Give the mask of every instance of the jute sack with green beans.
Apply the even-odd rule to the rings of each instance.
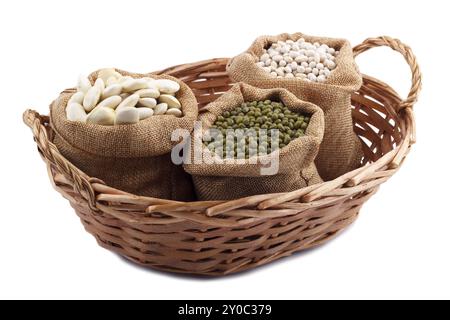
[[[247,51],[235,57],[228,63],[227,70],[232,80],[239,82],[244,82],[260,88],[286,88],[300,99],[311,102],[319,106],[324,111],[325,130],[322,144],[315,162],[321,177],[325,180],[333,179],[360,166],[363,155],[361,142],[353,130],[351,103],[351,95],[362,86],[362,77],[354,60],[351,46],[348,40],[308,36],[300,33],[290,34],[285,33],[275,36],[264,36],[257,38]]]
[[[191,145],[191,162],[184,165],[185,170],[192,175],[197,196],[201,200],[226,200],[261,194],[293,191],[322,181],[314,163],[323,136],[324,122],[322,110],[314,104],[302,101],[284,89],[261,89],[242,83],[238,83],[222,96],[202,109],[199,116],[202,126],[201,134],[192,134]],[[233,134],[238,135],[238,129],[248,132],[259,131],[259,138],[252,141],[252,136],[247,136],[241,141],[245,144],[222,149],[224,139],[229,139],[236,143]],[[270,133],[272,128],[282,131],[274,140],[259,139],[264,131]],[[216,147],[223,153],[218,153],[210,144],[209,139],[214,135],[211,131],[221,133],[223,139],[216,140]],[[277,170],[272,172],[269,168],[275,168],[273,161],[278,161]],[[194,161],[200,153],[203,157],[202,161]],[[202,151],[197,153],[199,145]]]
[[[158,76],[150,74],[138,74],[117,70],[122,75],[137,78],[150,77],[154,79],[169,79],[179,84],[179,90],[175,93],[176,97],[181,104],[182,115],[162,114],[157,113],[134,124],[126,124],[118,123],[111,125],[103,125],[96,123],[67,120],[66,107],[70,98],[74,95],[75,89],[66,90],[50,105],[50,116],[51,124],[55,132],[54,142],[63,156],[89,176],[101,179],[108,185],[133,194],[167,199],[182,200],[192,200],[195,196],[191,177],[183,171],[182,165],[175,165],[171,160],[171,150],[178,142],[171,141],[171,134],[176,128],[192,130],[198,114],[196,98],[187,85],[175,78],[168,76]],[[96,71],[88,77],[93,86],[100,72]]]

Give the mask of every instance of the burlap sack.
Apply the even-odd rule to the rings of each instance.
[[[322,144],[315,162],[321,177],[325,180],[333,179],[360,166],[363,154],[360,140],[354,132],[351,111],[351,94],[362,86],[362,77],[354,60],[351,46],[348,40],[308,36],[300,33],[290,34],[285,34],[274,36],[264,36],[257,38],[247,51],[233,58],[227,66],[227,70],[232,80],[238,82],[245,82],[260,88],[286,88],[300,99],[311,102],[319,106],[324,111],[325,125],[325,131]],[[318,83],[295,79],[283,78],[274,78],[255,64],[263,53],[263,49],[269,47],[273,43],[280,40],[285,41],[289,39],[295,41],[302,38],[311,43],[318,42],[334,48],[340,52],[336,59],[337,66],[324,83]]]
[[[89,176],[101,179],[108,185],[134,194],[166,199],[185,200],[191,200],[195,196],[191,178],[184,171],[181,165],[174,165],[171,160],[171,149],[178,142],[171,142],[171,132],[178,128],[192,130],[198,113],[196,98],[191,90],[182,82],[172,77],[129,73],[121,70],[116,70],[122,74],[137,78],[148,76],[159,78],[170,79],[179,83],[181,88],[176,96],[182,104],[183,116],[179,118],[172,116],[154,116],[132,125],[105,126],[68,121],[65,112],[67,102],[73,93],[62,93],[51,105],[50,118],[55,134],[54,143],[66,158]],[[98,71],[88,77],[93,84],[96,80]]]
[[[200,111],[199,119],[202,125],[202,131],[200,135],[195,135],[195,130],[192,135],[190,152],[191,156],[191,163],[184,165],[185,170],[192,175],[197,195],[200,200],[224,200],[235,199],[251,195],[292,191],[322,181],[317,171],[314,163],[323,135],[324,126],[323,113],[321,109],[312,103],[302,101],[284,89],[261,89],[242,83],[233,85],[232,89]],[[305,135],[292,141],[279,152],[279,172],[272,175],[261,175],[261,169],[264,165],[259,160],[266,160],[274,154],[258,156],[258,164],[251,164],[248,159],[240,163],[211,163],[213,158],[220,161],[220,158],[204,147],[201,140],[202,136],[211,126],[219,115],[226,111],[230,111],[244,102],[265,100],[282,101],[290,110],[305,113],[311,115],[310,122],[306,130]],[[207,158],[208,163],[195,163],[193,159],[196,146],[201,146],[204,158]]]

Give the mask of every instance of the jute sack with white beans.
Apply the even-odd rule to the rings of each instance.
[[[202,125],[202,131],[200,136],[195,136],[196,130],[191,136],[191,163],[184,165],[185,170],[192,175],[197,196],[201,200],[230,200],[253,195],[293,191],[314,184],[322,182],[314,163],[323,135],[324,126],[323,113],[319,107],[311,103],[302,101],[284,89],[261,89],[242,83],[234,85],[231,89],[215,101],[210,103],[200,111],[199,119]],[[252,158],[242,159],[240,163],[233,159],[221,161],[219,157],[208,150],[202,143],[202,137],[213,124],[218,116],[239,106],[244,102],[268,100],[281,102],[292,111],[310,115],[310,121],[304,136],[292,140],[289,144],[275,152],[265,155],[255,155],[257,162],[251,162]],[[260,169],[269,167],[273,161],[278,161],[277,171],[266,175]],[[204,161],[194,163],[194,155],[196,151],[196,146],[201,146]]]
[[[324,111],[325,131],[321,147],[315,161],[320,175],[325,180],[331,180],[360,166],[363,155],[361,142],[353,130],[351,102],[351,95],[362,86],[362,77],[354,60],[351,46],[348,40],[309,36],[299,33],[289,34],[285,33],[275,36],[262,36],[256,39],[247,51],[231,59],[227,66],[227,70],[231,79],[237,82],[245,82],[260,88],[286,88],[300,99],[311,102],[319,106]],[[296,41],[303,37],[307,42],[324,44],[339,51],[335,61],[337,66],[323,83],[312,82],[294,78],[274,78],[256,64],[263,53],[263,49],[268,48],[279,40],[283,41],[290,40]]]
[[[108,126],[77,122],[67,120],[65,110],[68,100],[73,94],[75,90],[66,90],[50,105],[50,121],[55,132],[54,143],[63,156],[89,176],[101,179],[108,185],[133,194],[158,198],[180,200],[192,200],[195,196],[191,178],[184,171],[181,165],[175,165],[171,160],[171,149],[177,142],[171,141],[171,134],[176,128],[192,131],[198,112],[196,98],[188,86],[177,79],[169,76],[158,76],[151,74],[138,74],[117,70],[120,74],[134,78],[151,77],[157,79],[169,79],[178,82],[181,89],[175,95],[182,105],[183,117],[177,117],[170,115],[152,116],[135,124]],[[98,70],[88,77],[92,84],[97,80]]]

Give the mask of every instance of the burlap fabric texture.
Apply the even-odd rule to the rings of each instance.
[[[311,102],[319,106],[324,111],[325,131],[322,144],[316,159],[316,164],[321,177],[325,180],[333,179],[360,166],[363,154],[361,142],[353,130],[353,126],[351,106],[351,95],[362,86],[362,77],[354,60],[351,44],[347,40],[309,36],[301,33],[289,34],[285,33],[275,36],[262,36],[256,39],[247,51],[231,59],[227,67],[228,72],[232,80],[238,82],[244,82],[260,88],[286,88],[302,100]],[[265,48],[269,48],[271,44],[280,40],[285,41],[289,39],[296,41],[301,38],[312,43],[316,42],[330,46],[339,51],[336,61],[336,67],[324,83],[311,82],[294,78],[273,78],[266,72],[256,65]]]
[[[192,135],[190,152],[191,156],[191,163],[184,165],[185,170],[192,175],[197,195],[200,200],[226,200],[239,198],[252,195],[292,191],[316,183],[322,182],[314,163],[323,136],[324,126],[323,111],[312,103],[302,101],[284,89],[261,89],[242,83],[238,83],[222,96],[202,109],[199,116],[202,126],[202,135]],[[249,163],[252,158],[245,160],[239,160],[244,163],[233,163],[234,159],[229,162],[225,159],[225,163],[210,163],[213,161],[218,161],[222,159],[203,146],[201,139],[203,134],[211,127],[218,116],[239,106],[244,102],[267,100],[283,102],[292,111],[296,111],[310,115],[310,122],[304,136],[293,140],[286,146],[279,151],[279,169],[277,173],[270,175],[261,175],[261,168],[270,166],[269,157],[276,157],[274,153],[267,155],[257,155],[257,164]],[[205,162],[195,163],[193,159],[196,145],[202,148],[204,158],[209,159]]]
[[[66,117],[65,110],[68,101],[73,93],[62,93],[51,105],[50,120],[55,132],[54,143],[66,158],[89,176],[101,179],[108,185],[134,194],[159,198],[179,200],[192,200],[195,196],[191,178],[184,171],[181,165],[175,165],[171,160],[171,149],[177,142],[171,141],[171,134],[176,128],[192,130],[198,114],[197,102],[193,93],[187,85],[175,78],[163,75],[159,76],[151,74],[138,74],[117,70],[121,74],[138,78],[149,76],[156,79],[160,78],[173,80],[180,84],[180,91],[175,94],[182,105],[183,116],[179,118],[171,115],[154,116],[131,125],[106,126],[69,121]],[[88,77],[93,84],[97,78],[98,70]]]

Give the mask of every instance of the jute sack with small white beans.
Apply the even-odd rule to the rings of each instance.
[[[210,103],[200,111],[199,120],[202,125],[202,131],[200,135],[196,136],[197,129],[191,136],[191,163],[184,163],[185,170],[192,175],[197,196],[201,200],[229,200],[253,195],[293,191],[314,184],[322,182],[314,163],[323,135],[324,126],[323,113],[321,109],[312,103],[302,101],[284,89],[261,89],[242,83],[234,85],[231,89],[215,101]],[[269,154],[257,155],[253,158],[237,160],[233,159],[222,159],[202,145],[203,136],[207,133],[218,117],[226,111],[230,111],[246,102],[268,100],[281,102],[292,111],[310,115],[310,121],[304,135],[291,141],[288,145]],[[196,150],[200,145],[203,161],[194,162]],[[262,172],[262,168],[270,170]],[[274,165],[276,160],[279,165]],[[275,169],[272,173],[271,168]]]
[[[181,165],[175,165],[171,160],[171,151],[173,146],[179,142],[171,141],[171,134],[176,128],[192,131],[198,112],[196,98],[187,85],[175,78],[163,75],[159,76],[151,74],[138,74],[115,70],[123,75],[135,78],[150,77],[156,79],[169,79],[175,81],[180,85],[180,89],[176,94],[176,98],[181,102],[183,115],[179,117],[168,115],[153,116],[134,124],[108,126],[67,120],[65,111],[68,100],[74,94],[75,90],[66,90],[50,105],[50,116],[51,124],[55,132],[54,142],[61,154],[77,167],[90,176],[103,180],[107,185],[133,194],[167,199],[182,200],[192,200],[195,196],[191,178],[184,171]],[[98,70],[88,77],[92,85],[98,77]]]
[[[363,155],[361,142],[353,130],[351,102],[351,95],[362,86],[362,77],[354,60],[351,46],[348,40],[309,36],[299,33],[289,34],[285,33],[275,36],[262,36],[256,39],[247,51],[231,59],[227,67],[228,74],[234,82],[245,82],[260,88],[286,88],[300,99],[311,102],[319,106],[324,111],[325,125],[325,131],[321,147],[315,162],[321,177],[325,180],[331,180],[360,166]],[[276,77],[275,73],[281,70],[275,70],[273,74],[257,65],[264,51],[279,41],[296,41],[302,38],[309,43],[324,44],[336,51],[339,51],[332,63],[332,71],[321,77],[320,82],[309,81],[296,77]],[[312,80],[316,80],[316,76],[311,76]]]

